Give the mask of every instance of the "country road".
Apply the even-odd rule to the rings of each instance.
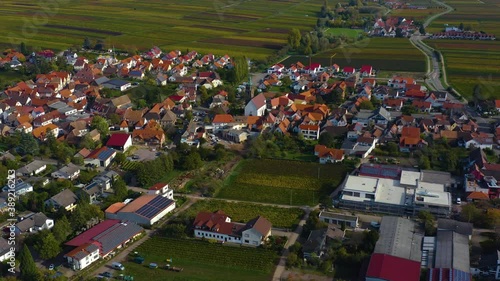
[[[434,49],[430,47],[422,41],[428,37],[424,35],[415,35],[410,37],[410,42],[426,56],[428,64],[427,75],[427,84],[432,90],[439,91],[445,91],[448,85],[443,85],[441,81],[441,75],[445,83],[447,84],[446,70],[442,61],[434,51]],[[423,24],[425,28],[432,24],[430,23],[439,17],[453,11],[452,7],[442,2],[436,0],[432,0],[437,4],[445,7],[447,10],[440,13],[432,16],[427,19]],[[461,102],[452,95],[450,95],[449,98],[451,102]]]

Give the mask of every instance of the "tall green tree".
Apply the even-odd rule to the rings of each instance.
[[[26,281],[34,281],[39,279],[40,275],[37,269],[31,253],[25,243],[23,247],[19,256],[20,268],[20,276],[21,280]]]
[[[60,243],[64,242],[67,238],[72,232],[71,224],[70,223],[66,216],[65,215],[58,220],[57,221],[52,229],[52,232],[56,240]]]
[[[94,116],[91,123],[91,128],[93,129],[97,129],[101,135],[101,137],[104,137],[108,135],[109,133],[109,125],[106,119],[100,116]]]
[[[50,259],[56,257],[60,252],[61,251],[60,242],[57,241],[53,234],[49,231],[46,231],[42,233],[39,241],[38,240],[34,247],[37,251],[42,259]]]
[[[292,28],[289,33],[288,38],[288,43],[290,47],[294,50],[296,50],[300,47],[300,43],[302,38],[302,36],[299,29],[297,28]]]
[[[18,149],[19,154],[24,155],[37,155],[39,151],[39,147],[38,142],[33,136],[34,135],[26,133],[22,132],[21,135],[19,144]]]

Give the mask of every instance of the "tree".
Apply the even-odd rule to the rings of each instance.
[[[56,257],[60,252],[61,251],[60,244],[56,239],[53,234],[49,231],[45,231],[41,233],[41,237],[40,238],[34,246],[37,251],[42,259],[50,259]]]
[[[20,268],[20,274],[21,280],[26,281],[33,281],[39,279],[39,274],[32,256],[26,244],[23,247],[19,256]]]
[[[88,37],[85,37],[83,43],[82,47],[85,49],[90,49],[91,47],[91,43]]]
[[[118,152],[115,157],[114,159],[117,164],[121,164],[125,162],[126,160],[126,155],[124,153],[120,152]]]
[[[462,32],[464,29],[464,24],[462,23],[460,23],[459,28]]]
[[[296,50],[299,48],[302,37],[302,36],[299,29],[297,28],[292,28],[289,33],[288,38],[288,43],[292,50]]]
[[[418,112],[416,107],[415,107],[411,105],[406,105],[401,108],[401,113],[402,111],[403,115],[410,115],[414,114]]]
[[[287,257],[286,264],[288,267],[292,267],[296,266],[301,263],[300,262],[297,254],[295,253],[289,253],[289,255]]]
[[[398,27],[397,29],[396,27],[395,33],[395,37],[398,38],[402,38],[403,36],[402,29]]]
[[[207,104],[210,98],[209,94],[208,93],[207,88],[202,86],[201,88],[200,86],[200,101],[202,105],[203,105]]]
[[[61,243],[67,239],[67,238],[72,232],[71,224],[70,223],[66,216],[64,215],[63,217],[59,219],[52,229],[52,232],[56,240],[60,242]]]
[[[424,226],[425,231],[425,235],[430,236],[434,235],[436,231],[435,223],[435,219],[433,215],[430,212],[426,211],[420,211],[418,215],[419,218],[422,222]]]
[[[419,29],[420,34],[425,35],[426,33],[425,28],[422,24]]]
[[[331,148],[335,147],[336,141],[334,137],[330,134],[327,132],[320,134],[320,136],[318,142],[318,143],[327,147]]]
[[[321,19],[322,18],[326,17],[329,11],[329,9],[328,5],[327,0],[324,0],[324,2],[321,8],[320,15]]]
[[[463,206],[460,214],[462,219],[468,222],[474,221],[480,214],[480,210],[478,210],[476,206],[472,203],[470,203]]]
[[[186,156],[183,162],[182,167],[183,169],[188,170],[193,170],[198,168],[202,166],[203,163],[200,155],[197,151],[193,151]]]
[[[33,136],[34,135],[22,132],[24,133],[21,133],[20,143],[19,141],[18,151],[20,155],[34,155],[38,154],[39,150],[38,142],[37,141]]]
[[[422,155],[419,160],[419,165],[420,169],[425,170],[430,169],[431,167],[430,161],[428,156]]]
[[[107,121],[107,120],[100,116],[94,116],[91,123],[91,129],[97,129],[101,135],[101,137],[104,137],[108,135],[109,133],[109,125]]]
[[[125,181],[120,177],[118,177],[118,178],[114,180],[112,187],[114,191],[114,194],[119,201],[123,200],[127,197],[128,193],[128,190]]]
[[[90,134],[86,134],[81,140],[79,144],[79,147],[82,148],[86,148],[91,150],[96,148],[96,143],[92,138]]]
[[[27,48],[26,49],[26,44],[23,42],[21,42],[20,45],[19,50],[23,55],[27,55],[29,54]]]
[[[368,100],[364,100],[366,101],[361,102],[359,106],[360,110],[361,109],[373,110],[374,108],[373,104]]]

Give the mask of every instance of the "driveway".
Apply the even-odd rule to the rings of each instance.
[[[135,151],[132,156],[129,160],[138,161],[147,161],[154,160],[157,156],[156,157],[157,152],[155,148],[155,151],[150,150],[152,149],[141,148]],[[135,160],[134,158],[135,156]]]

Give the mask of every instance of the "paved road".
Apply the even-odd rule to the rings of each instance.
[[[446,72],[445,68],[443,64],[439,59],[434,52],[434,49],[425,44],[422,40],[428,37],[424,35],[415,35],[410,38],[410,42],[423,53],[427,58],[429,69],[428,67],[427,74],[427,83],[431,89],[431,90],[442,91],[446,90],[446,85],[443,85],[440,78],[442,69],[442,75],[445,82],[447,84]],[[424,23],[424,27],[427,27],[432,21],[441,16],[445,14],[449,13],[453,11],[452,7],[442,2],[436,0],[432,0],[437,4],[445,7],[446,11],[432,16],[427,19]],[[453,102],[459,102],[456,98],[450,95],[449,99]]]
[[[302,233],[303,227],[309,216],[311,209],[307,208],[304,216],[293,233],[290,235],[288,240],[284,247],[284,249],[274,273],[272,281],[280,281],[282,275],[285,270],[286,264],[286,260],[289,253],[289,247],[295,243],[297,239],[300,235]]]

